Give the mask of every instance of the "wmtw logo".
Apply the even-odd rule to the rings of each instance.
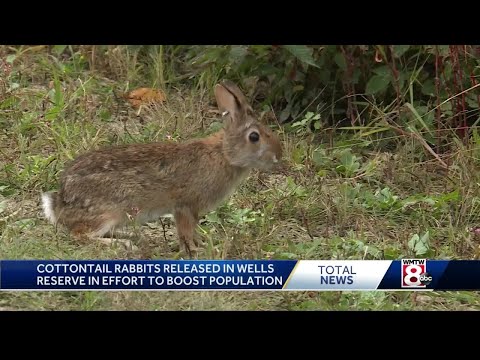
[[[402,288],[424,288],[432,282],[432,277],[427,271],[427,261],[424,259],[402,259],[401,264],[401,274]]]

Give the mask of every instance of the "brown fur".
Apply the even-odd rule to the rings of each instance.
[[[56,193],[50,193],[51,206],[57,222],[64,225],[74,234],[86,234],[92,237],[100,237],[133,218],[143,222],[157,219],[161,216],[170,214],[174,216],[180,242],[190,254],[195,248],[193,233],[200,216],[213,209],[234,191],[241,181],[247,177],[251,168],[268,169],[275,165],[274,157],[280,163],[282,152],[280,141],[269,129],[255,120],[251,108],[238,88],[229,81],[215,87],[215,93],[220,110],[228,112],[224,129],[206,138],[194,139],[184,143],[155,143],[124,145],[94,151],[81,155],[66,168],[60,179],[60,190]],[[261,139],[253,144],[248,137],[251,131],[257,131]]]

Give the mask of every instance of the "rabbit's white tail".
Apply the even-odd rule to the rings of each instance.
[[[48,193],[42,193],[41,197],[44,216],[53,224],[55,224],[57,220],[54,209],[55,208],[54,203],[55,200],[54,197],[55,194],[51,192],[46,192]]]

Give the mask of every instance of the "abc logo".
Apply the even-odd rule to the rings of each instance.
[[[433,280],[432,276],[426,271],[426,260],[422,259],[403,259],[401,265],[401,283],[402,288],[424,288],[432,282]]]
[[[419,280],[422,285],[428,285],[432,282],[433,278],[432,277],[429,273],[425,272],[419,276]]]

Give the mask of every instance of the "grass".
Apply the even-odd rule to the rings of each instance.
[[[446,259],[475,259],[480,255],[478,240],[470,230],[478,225],[480,202],[478,165],[480,152],[478,137],[474,136],[469,143],[452,142],[447,173],[416,139],[374,130],[376,126],[333,136],[326,129],[315,137],[302,122],[297,126],[275,127],[284,142],[286,167],[282,172],[270,175],[254,172],[228,201],[201,221],[197,229],[205,244],[199,257],[207,259],[395,259],[412,256]],[[131,259],[148,258],[169,259],[178,256],[175,229],[170,221],[147,224],[139,232],[139,253],[95,243],[78,244],[61,229],[56,230],[42,217],[39,200],[40,192],[56,188],[59,173],[67,161],[84,152],[104,145],[172,139],[178,141],[210,133],[219,127],[210,87],[217,78],[215,74],[203,73],[199,84],[191,89],[170,83],[174,78],[172,66],[161,54],[151,55],[154,66],[148,69],[132,50],[112,46],[105,58],[97,58],[91,48],[77,52],[70,48],[55,48],[50,54],[43,48],[21,48],[15,53],[5,47],[0,48],[4,76],[0,76],[0,259]],[[0,292],[0,309],[25,310],[444,310],[479,309],[480,301],[476,292],[441,292],[414,294],[406,292],[92,292]],[[135,110],[117,95],[140,86],[153,86],[165,89],[167,103]],[[276,117],[270,112],[265,112],[264,119]],[[392,150],[388,151],[381,145],[387,142]],[[381,107],[375,105],[376,112],[382,113]]]

